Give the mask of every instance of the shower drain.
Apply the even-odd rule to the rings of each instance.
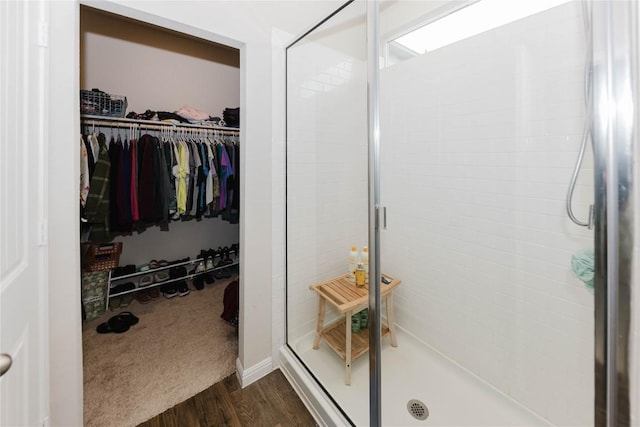
[[[426,405],[422,402],[415,399],[411,399],[407,404],[407,409],[411,415],[415,418],[419,420],[426,420],[429,416],[429,411]]]

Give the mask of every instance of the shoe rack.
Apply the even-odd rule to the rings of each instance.
[[[205,267],[208,264],[205,259],[199,258],[193,260],[171,263],[165,266],[129,274],[112,277],[113,270],[109,270],[109,274],[105,310],[108,310],[110,299],[149,290],[158,287],[192,278],[224,269],[230,268],[239,264],[239,254],[236,252],[233,256],[233,261],[230,257],[226,259],[232,262],[225,264],[220,263],[225,259],[221,259],[217,266],[211,268],[197,269],[192,273],[188,273],[179,277],[160,281],[155,281],[147,286],[140,286],[142,276],[150,276],[155,277],[157,273],[173,268],[182,266],[186,267],[187,273],[190,269],[187,266],[201,264]],[[135,289],[112,293],[112,284],[126,283],[127,282],[134,282]]]

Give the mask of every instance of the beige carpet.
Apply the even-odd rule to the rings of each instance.
[[[222,312],[224,289],[231,278],[208,285],[201,291],[192,290],[190,294],[184,297],[177,296],[168,300],[162,297],[148,304],[142,305],[135,301],[127,307],[114,312],[108,311],[102,318],[83,324],[84,383],[84,416],[85,426],[96,427],[119,427],[134,426],[166,410],[200,392],[233,373],[238,352],[236,328],[219,317]],[[123,334],[98,334],[95,330],[96,326],[118,313],[125,310],[132,311],[141,321]]]

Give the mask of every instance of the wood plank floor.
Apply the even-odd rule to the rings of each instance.
[[[186,401],[139,425],[139,427],[180,427],[247,426],[270,426],[274,427],[297,426],[316,426],[315,422],[280,370],[276,370],[242,390],[235,375],[230,376]]]

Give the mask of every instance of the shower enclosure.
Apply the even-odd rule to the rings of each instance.
[[[635,99],[621,98],[632,74],[606,75],[613,69],[632,69],[632,62],[623,63],[607,54],[612,45],[631,53],[636,11],[632,2],[524,1],[408,1],[366,2],[350,1],[287,47],[286,242],[287,348],[303,374],[323,395],[322,405],[338,410],[333,419],[356,425],[519,426],[568,425],[629,425],[627,349],[631,250],[630,227],[631,191],[632,119],[615,121],[599,106],[624,101],[633,110]],[[369,294],[348,281],[350,247],[370,248]],[[577,226],[565,212],[568,203],[580,222],[588,223],[595,204],[594,228]],[[400,280],[392,285],[374,285],[380,277]],[[577,156],[583,156],[578,173],[573,169]],[[566,199],[571,177],[571,201]]]

